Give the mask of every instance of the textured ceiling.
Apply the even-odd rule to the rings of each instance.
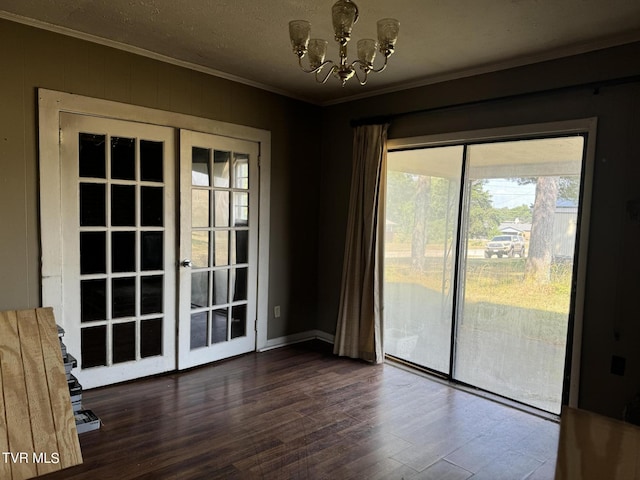
[[[330,11],[335,0],[137,0],[0,0],[0,16],[91,39],[123,48],[135,47],[147,51],[149,55],[167,57],[197,68],[294,97],[323,104],[505,68],[640,40],[640,0],[394,0],[359,0],[360,18],[354,28],[352,44],[360,38],[375,37],[375,25],[378,18],[393,17],[400,19],[400,33],[396,50],[386,71],[372,77],[364,88],[352,80],[345,88],[332,78],[324,85],[316,84],[312,76],[300,72],[288,38],[288,20],[307,19],[312,23],[312,36],[329,40],[328,58],[337,58],[337,47],[332,38]],[[354,58],[355,45],[350,45],[349,58]]]

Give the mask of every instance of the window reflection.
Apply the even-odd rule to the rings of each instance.
[[[225,188],[230,186],[229,178],[229,172],[230,152],[227,152],[215,150],[214,153],[214,187],[220,187]]]
[[[211,343],[213,344],[227,341],[227,332],[228,328],[227,315],[228,310],[225,309],[212,310],[212,320]]]
[[[225,191],[214,191],[214,227],[225,227],[229,226],[229,192]]]
[[[240,189],[249,189],[249,156],[246,154],[234,153],[234,187]]]
[[[234,192],[233,196],[234,208],[234,226],[248,226],[249,210],[249,197],[248,193],[240,192]]]
[[[209,165],[210,151],[211,150],[197,147],[193,147],[192,152],[192,185],[197,186],[210,186],[210,174]]]
[[[190,335],[190,350],[207,346],[207,312],[200,312],[191,314]]]

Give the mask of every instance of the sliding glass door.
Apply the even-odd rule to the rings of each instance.
[[[453,281],[455,252],[457,241],[461,173],[464,148],[460,145],[391,152],[388,156],[385,250],[385,324],[384,337],[386,353],[439,372],[449,372],[453,303]]]
[[[388,158],[385,257],[385,351],[388,355],[444,375],[449,378],[553,413],[559,413],[561,408],[574,277],[574,257],[581,207],[581,184],[585,139],[584,135],[564,135],[555,137],[484,142],[390,151]]]

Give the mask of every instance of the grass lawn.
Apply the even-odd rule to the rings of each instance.
[[[467,261],[460,278],[463,295],[458,317],[457,334],[456,375],[459,380],[555,413],[560,404],[571,288],[572,263],[551,265],[550,282],[542,284],[525,279],[526,258],[482,258],[477,251]],[[452,279],[452,263],[450,259],[445,268],[442,254],[435,249],[428,248],[420,266],[412,266],[410,252],[399,248],[388,252],[385,261],[385,328],[418,337],[416,348],[401,358],[446,372],[449,364],[449,349],[448,338],[451,333]]]
[[[569,308],[571,285],[572,264],[555,264],[551,266],[550,283],[542,284],[525,280],[524,274],[526,258],[469,258],[466,266],[464,288],[466,302],[483,302],[529,309],[541,310],[564,314],[568,314]],[[392,258],[386,260],[385,271],[385,282],[406,282],[415,283],[441,292],[443,284],[442,259],[435,257],[425,258],[422,270],[413,269],[408,258]],[[447,289],[451,282],[451,278],[445,278],[444,282]]]

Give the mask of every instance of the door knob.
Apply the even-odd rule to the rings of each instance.
[[[181,262],[181,266],[189,268],[192,267],[192,261],[188,259],[186,259]]]

